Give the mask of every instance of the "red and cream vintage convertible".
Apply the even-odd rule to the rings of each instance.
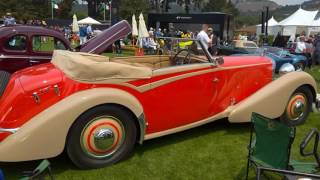
[[[11,74],[0,72],[0,161],[5,162],[26,161],[53,157],[57,156],[65,150],[74,164],[81,168],[97,168],[115,163],[127,156],[132,150],[137,142],[141,144],[146,140],[178,132],[202,125],[225,117],[232,123],[250,122],[251,113],[255,112],[270,118],[276,118],[291,125],[298,125],[305,121],[311,109],[312,103],[316,101],[316,84],[313,78],[304,72],[290,72],[295,69],[289,65],[281,70],[283,75],[273,81],[273,68],[271,60],[262,56],[255,57],[251,56],[212,58],[200,41],[189,39],[165,39],[166,44],[162,49],[162,54],[136,57],[120,57],[110,58],[103,56],[59,50],[55,51],[51,63],[35,66]],[[124,31],[131,30],[127,22],[123,21],[114,25]],[[110,39],[100,41],[113,43]]]

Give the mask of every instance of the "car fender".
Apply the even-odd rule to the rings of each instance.
[[[314,96],[314,101],[316,94],[316,83],[312,76],[304,72],[293,72],[286,74],[268,84],[249,97],[233,107],[228,117],[229,121],[234,123],[241,122],[249,122],[251,119],[251,115],[253,111],[269,118],[277,118],[281,116],[284,112],[290,97],[297,88],[305,85],[312,89],[311,90]]]
[[[9,136],[0,143],[0,161],[12,162],[17,161],[23,161],[47,158],[54,157],[60,154],[64,149],[69,129],[78,117],[89,109],[96,106],[109,103],[123,105],[133,112],[140,122],[139,123],[141,132],[140,137],[143,141],[145,126],[143,108],[137,98],[125,91],[113,88],[97,88],[79,92],[65,98],[37,115],[21,127],[16,133]]]

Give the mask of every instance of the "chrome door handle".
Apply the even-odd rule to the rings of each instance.
[[[33,60],[29,60],[30,63],[40,63],[40,61]]]
[[[219,79],[217,78],[215,78],[211,81],[214,83],[218,83],[219,81]]]
[[[4,58],[5,60],[5,57],[2,53],[0,56],[0,60],[1,62]]]

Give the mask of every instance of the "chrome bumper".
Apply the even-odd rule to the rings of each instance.
[[[11,133],[12,134],[16,133],[19,129],[20,128],[12,128],[10,129],[0,128],[0,133]]]

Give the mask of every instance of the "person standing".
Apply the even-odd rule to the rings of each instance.
[[[314,45],[314,49],[312,57],[313,61],[314,64],[319,65],[320,63],[320,34],[318,34],[315,39],[313,45]]]
[[[10,25],[16,24],[15,18],[13,17],[11,13],[7,13],[4,19],[4,24],[5,26]]]
[[[208,31],[209,27],[208,24],[203,24],[202,26],[202,30],[198,33],[197,38],[197,40],[200,40],[204,46],[204,48],[208,50],[208,49],[211,45],[212,44],[212,40],[210,39],[208,35]],[[200,49],[199,46],[198,49]]]
[[[214,29],[210,27],[209,29],[208,27],[208,35],[211,40],[211,46],[209,46],[208,50],[211,55],[217,55],[217,51],[218,39],[216,35],[214,34],[213,30]]]
[[[93,33],[93,31],[91,25],[90,24],[88,25],[86,31],[87,29],[87,39],[90,39],[92,37]]]
[[[81,27],[80,25],[79,31],[80,41],[80,45],[84,44],[87,40],[87,29],[83,24]]]
[[[297,40],[295,52],[297,54],[301,54],[305,53],[306,49],[306,45],[304,41],[304,36],[301,36],[297,38]]]

